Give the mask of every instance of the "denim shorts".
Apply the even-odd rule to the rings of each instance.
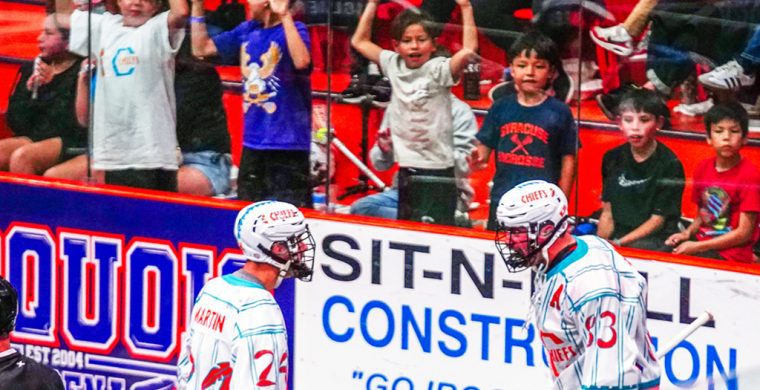
[[[230,183],[231,155],[229,154],[212,151],[202,151],[196,152],[183,153],[183,166],[189,166],[202,172],[208,179],[212,185],[214,192],[214,196],[228,194],[231,188]]]

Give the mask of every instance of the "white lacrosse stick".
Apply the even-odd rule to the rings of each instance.
[[[665,345],[658,349],[656,356],[658,360],[662,359],[665,355],[678,345],[678,344],[689,336],[700,327],[709,321],[715,318],[713,316],[709,311],[705,311],[691,323],[679,333],[667,342]]]

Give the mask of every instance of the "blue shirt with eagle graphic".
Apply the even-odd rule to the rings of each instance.
[[[247,148],[258,150],[309,150],[311,138],[311,83],[310,79],[311,67],[303,70],[296,69],[288,51],[284,28],[281,23],[266,29],[259,21],[247,21],[232,30],[212,37],[219,55],[224,63],[240,63],[243,86],[242,92],[244,120],[243,145]],[[308,48],[312,48],[306,26],[300,22],[295,22],[296,27],[301,38]]]

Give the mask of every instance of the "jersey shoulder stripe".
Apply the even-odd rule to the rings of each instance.
[[[209,299],[213,300],[215,305],[221,304],[227,306],[231,309],[238,311],[242,310],[248,305],[253,305],[259,303],[276,304],[271,294],[259,284],[244,280],[233,275],[224,275],[224,276],[212,279],[206,284],[196,300],[196,304],[205,299]]]
[[[238,287],[243,287],[261,289],[267,291],[262,285],[249,280],[245,280],[233,274],[228,274],[224,275],[220,278],[229,284]]]
[[[580,306],[587,301],[616,294],[618,299],[632,303],[636,303],[645,287],[645,280],[627,260],[612,249],[609,244],[596,237],[577,237],[579,247],[571,256],[582,250],[585,256],[583,262],[575,262],[568,264],[560,271],[566,282],[565,294],[574,307]]]
[[[250,302],[248,302],[242,305],[239,309],[242,312],[249,310],[256,309],[262,306],[275,306],[279,307],[275,300],[270,298],[265,298],[257,300]]]

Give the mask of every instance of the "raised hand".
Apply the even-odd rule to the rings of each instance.
[[[289,12],[289,0],[269,0],[269,7],[271,11],[277,15],[282,16]]]
[[[471,4],[470,0],[455,0],[457,4],[461,7],[470,6]]]

